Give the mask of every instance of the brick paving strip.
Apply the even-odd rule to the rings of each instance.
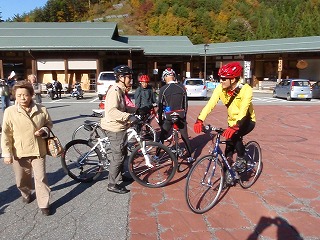
[[[222,199],[215,207],[206,213],[201,215],[192,213],[187,206],[184,196],[185,180],[187,172],[177,173],[169,186],[158,189],[145,188],[136,183],[132,183],[128,225],[128,235],[130,240],[201,239],[249,239],[320,239],[320,233],[320,172],[320,130],[319,126],[320,114],[320,106],[294,106],[293,102],[291,106],[255,106],[257,117],[257,124],[255,130],[245,137],[245,141],[256,140],[261,145],[263,160],[263,171],[259,179],[251,188],[246,190],[237,185],[222,193]],[[204,135],[196,135],[193,131],[193,125],[201,108],[196,106],[190,106],[188,115],[189,129],[193,148],[196,148],[196,157],[207,154],[209,149],[209,144],[203,145]],[[219,127],[226,127],[226,110],[224,106],[218,106],[208,117],[206,122]]]

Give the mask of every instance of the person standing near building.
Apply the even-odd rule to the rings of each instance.
[[[42,103],[41,88],[41,84],[37,82],[37,78],[36,75],[32,74],[28,75],[28,80],[32,85],[34,89],[35,98],[36,102],[37,103],[41,104]]]
[[[187,151],[187,161],[190,163],[196,160],[191,156],[192,152],[191,145],[188,134],[186,117],[188,108],[187,95],[186,91],[183,85],[177,83],[175,79],[175,73],[172,68],[168,68],[163,71],[162,79],[167,84],[160,88],[159,94],[158,107],[159,124],[161,128],[160,138],[159,139],[161,143],[163,143],[172,127],[173,123],[169,120],[163,117],[163,113],[164,113],[176,110],[180,110],[183,114],[179,119],[180,120],[177,124],[183,141],[184,141]]]
[[[107,191],[122,194],[130,192],[129,190],[118,184],[122,179],[122,174],[124,161],[127,156],[127,147],[125,143],[127,139],[127,128],[129,128],[131,123],[137,121],[137,118],[133,115],[131,115],[126,105],[125,96],[127,89],[131,88],[132,84],[132,69],[126,65],[121,65],[114,68],[114,74],[117,82],[107,91],[105,101],[105,116],[101,120],[101,127],[105,130],[106,134],[110,141],[110,150],[107,154],[110,161],[108,180],[109,180]]]
[[[1,101],[2,105],[2,111],[4,112],[6,108],[10,106],[10,89],[8,84],[6,80],[5,79],[1,79],[0,82]]]
[[[44,106],[36,104],[32,99],[34,94],[34,90],[30,82],[22,80],[16,83],[13,87],[13,94],[16,100],[16,104],[8,107],[4,113],[2,128],[1,141],[2,155],[5,164],[12,164],[15,175],[16,184],[22,196],[22,201],[27,204],[32,201],[32,190],[35,189],[38,206],[41,210],[42,214],[47,216],[51,214],[49,205],[50,189],[47,180],[45,163],[47,151],[45,138],[49,136],[49,129],[53,126],[51,118],[47,110]],[[32,181],[32,174],[34,181],[34,187]]]
[[[60,82],[57,80],[53,80],[53,89],[55,92],[57,98],[60,99],[61,99],[62,86],[61,82]]]

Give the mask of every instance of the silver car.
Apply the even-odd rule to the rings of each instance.
[[[306,79],[283,79],[282,81],[275,86],[273,93],[273,97],[285,98],[289,101],[293,99],[305,99],[309,101],[310,101],[312,97],[312,93],[310,85],[310,81]]]
[[[186,90],[188,98],[193,97],[201,98],[206,99],[207,97],[207,87],[203,79],[199,78],[186,78],[183,84]]]

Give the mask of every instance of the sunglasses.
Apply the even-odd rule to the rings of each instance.
[[[224,81],[223,82],[229,79],[230,78],[220,78],[220,81]]]

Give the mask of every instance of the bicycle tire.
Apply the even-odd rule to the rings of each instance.
[[[249,141],[245,146],[246,152],[245,156],[246,162],[246,167],[244,171],[240,173],[239,172],[240,177],[239,182],[240,186],[245,189],[251,187],[256,181],[260,175],[262,171],[262,154],[260,146],[257,141]]]
[[[89,139],[93,141],[96,140],[91,138],[92,131],[90,129],[86,128],[85,127],[86,124],[82,124],[73,132],[72,136],[72,140],[78,139],[82,139],[89,140]],[[105,132],[101,127],[100,124],[96,129],[100,138],[104,138],[106,137],[106,133]],[[98,124],[100,123],[96,123]]]
[[[89,141],[80,139],[76,139],[71,141],[67,143],[61,156],[61,161],[62,167],[66,174],[76,181],[81,182],[91,182],[97,179],[101,174],[104,168],[102,164],[103,162],[101,153],[98,148],[91,149],[94,145]],[[81,163],[78,161],[84,161]]]
[[[215,159],[212,155],[206,155],[196,162],[191,169],[188,175],[185,190],[185,196],[188,207],[195,213],[201,214],[206,212],[212,208],[218,201],[220,195],[223,188],[224,178],[224,172],[221,163],[219,159]],[[216,164],[214,169],[212,164]],[[211,183],[207,182],[211,180]],[[216,170],[213,172],[211,171]]]
[[[149,157],[153,167],[147,167],[146,162],[141,150],[141,146],[136,147],[132,152],[129,158],[128,165],[129,172],[134,180],[143,186],[151,188],[157,188],[165,186],[172,179],[176,172],[178,163],[177,160],[171,151],[165,146],[157,142],[144,142],[145,146],[144,147]],[[153,159],[157,151],[158,155],[158,159]]]

